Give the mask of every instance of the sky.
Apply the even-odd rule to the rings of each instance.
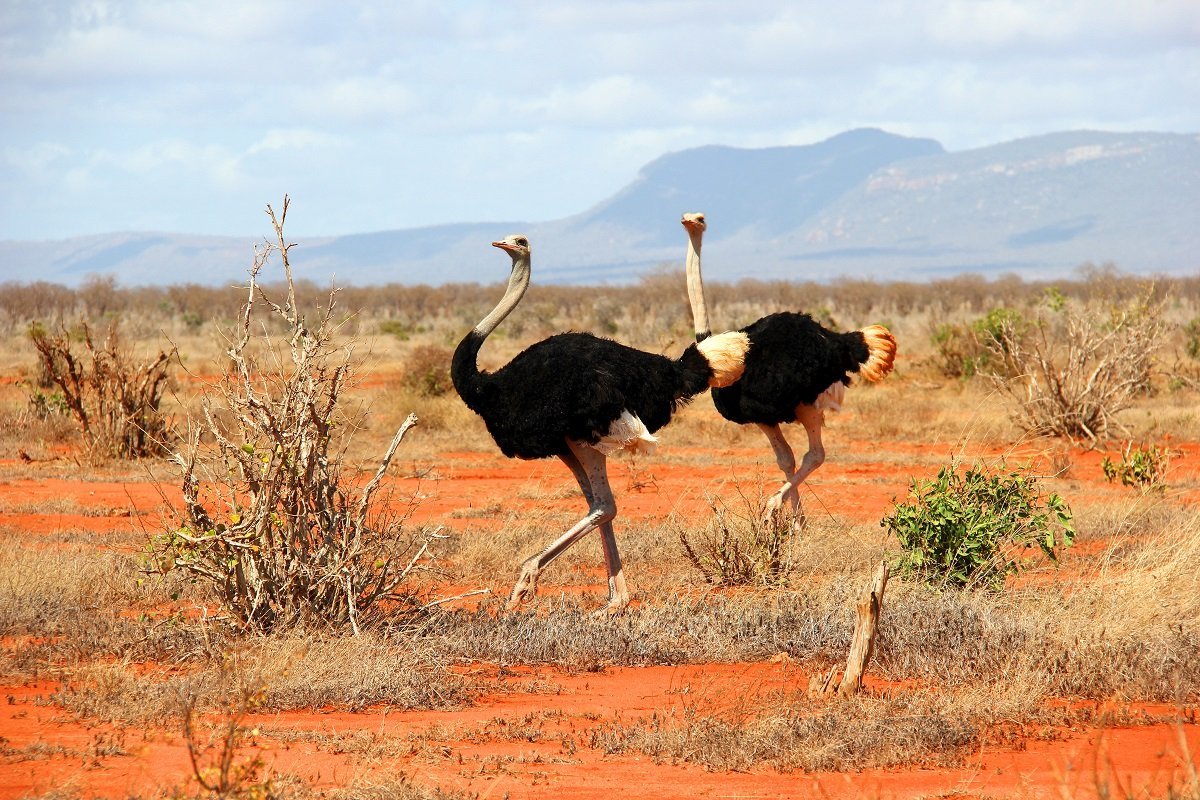
[[[334,235],[459,222],[555,220],[582,212],[634,180],[640,167],[662,154],[708,144],[748,147],[809,144],[858,126],[936,139],[952,152],[1065,129],[1200,133],[1200,3],[1196,0],[932,0],[928,2],[767,0],[458,1],[152,0],[0,0],[0,239],[33,240],[122,231],[243,235],[269,232],[263,209],[290,194],[289,236]]]

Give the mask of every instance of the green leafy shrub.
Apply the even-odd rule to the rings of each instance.
[[[1145,491],[1165,491],[1165,477],[1170,461],[1170,451],[1166,448],[1150,445],[1144,447],[1128,442],[1125,447],[1119,462],[1115,462],[1106,455],[1102,460],[1101,467],[1108,482],[1119,481],[1122,485],[1139,488]]]
[[[1011,332],[1021,333],[1027,325],[1019,311],[1001,307],[992,310],[968,324],[944,323],[937,326],[931,337],[942,373],[948,377],[957,378],[969,378],[981,372],[1008,372],[1005,343]]]
[[[378,329],[380,334],[395,336],[399,341],[408,341],[414,332],[418,332],[419,326],[415,326],[408,322],[397,319],[386,319],[378,322]]]
[[[899,575],[933,584],[1001,589],[1008,575],[1018,572],[1024,564],[1016,558],[1021,550],[1037,546],[1050,561],[1057,561],[1057,549],[1071,545],[1075,532],[1069,505],[1057,494],[1041,495],[1034,479],[1015,471],[993,470],[980,464],[961,473],[952,465],[947,465],[931,480],[913,479],[907,503],[899,504],[880,524],[895,533],[904,551],[894,563]]]

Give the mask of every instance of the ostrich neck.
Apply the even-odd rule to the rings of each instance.
[[[703,340],[711,334],[701,272],[701,234],[689,232],[689,242],[685,264],[689,299],[693,316],[696,337],[697,341]]]
[[[451,376],[456,388],[466,401],[480,374],[477,362],[477,355],[485,340],[516,307],[529,287],[530,279],[530,257],[526,255],[514,259],[512,272],[504,295],[496,307],[479,322],[461,341],[455,351],[452,362]]]
[[[512,272],[504,295],[495,308],[473,329],[473,333],[478,334],[481,340],[489,336],[502,321],[515,309],[528,289],[530,282],[530,257],[522,256],[514,260]]]

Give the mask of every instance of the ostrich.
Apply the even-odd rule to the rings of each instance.
[[[494,373],[479,370],[476,357],[487,336],[514,310],[530,285],[531,249],[527,236],[510,235],[492,245],[508,252],[513,262],[507,288],[498,305],[460,342],[453,356],[451,374],[455,388],[468,407],[481,416],[504,456],[530,459],[556,456],[564,462],[576,479],[588,504],[588,514],[541,552],[525,560],[507,605],[511,610],[535,594],[538,573],[588,532],[600,529],[609,587],[608,612],[620,611],[630,602],[612,526],[617,510],[606,472],[606,454],[624,449],[636,452],[656,443],[653,432],[666,425],[679,405],[711,386],[727,386],[740,377],[748,342],[745,333],[724,333],[688,347],[678,360],[642,351],[586,333],[560,333],[532,345]]]
[[[828,330],[804,312],[780,312],[765,316],[743,329],[750,343],[741,380],[728,387],[713,389],[713,402],[721,416],[739,424],[755,423],[768,438],[786,482],[767,500],[767,518],[777,514],[787,502],[795,516],[800,509],[798,485],[823,463],[825,454],[821,439],[825,410],[840,410],[850,373],[857,372],[869,381],[878,382],[892,372],[896,350],[895,338],[880,324],[844,334]],[[701,273],[701,243],[707,225],[703,213],[687,213],[681,218],[689,239],[686,264],[687,285],[697,342],[707,341],[710,331]],[[806,430],[809,446],[797,470],[795,456],[779,424],[798,421]]]

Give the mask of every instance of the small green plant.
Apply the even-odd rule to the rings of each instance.
[[[181,320],[185,328],[188,332],[193,334],[198,333],[204,324],[205,318],[199,313],[192,311],[185,311],[181,316]]]
[[[960,473],[954,465],[945,465],[932,480],[913,479],[907,502],[895,506],[893,513],[880,522],[897,536],[903,551],[893,564],[901,576],[941,585],[1001,589],[1008,575],[1018,572],[1025,564],[1017,559],[1018,551],[1037,546],[1050,561],[1057,561],[1058,549],[1072,545],[1075,533],[1071,510],[1058,494],[1041,495],[1035,478],[1017,472],[977,465]]]
[[[58,391],[45,392],[40,389],[33,389],[29,395],[29,407],[34,416],[39,419],[47,419],[53,417],[70,415],[70,409],[62,392]]]
[[[396,319],[387,319],[379,322],[378,329],[381,334],[394,336],[401,341],[408,341],[414,331],[414,327],[409,323]]]
[[[1121,485],[1139,488],[1144,491],[1165,491],[1165,477],[1170,461],[1170,452],[1168,448],[1153,445],[1141,446],[1128,441],[1123,451],[1119,462],[1115,462],[1106,455],[1102,460],[1101,467],[1108,483],[1119,481]]]
[[[1046,305],[1051,311],[1058,312],[1062,311],[1066,307],[1067,301],[1066,295],[1062,291],[1056,287],[1049,287],[1044,290],[1043,299]]]

